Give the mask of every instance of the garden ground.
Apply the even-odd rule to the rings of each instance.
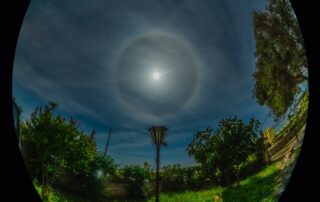
[[[235,184],[228,187],[214,187],[210,189],[198,191],[191,191],[167,193],[160,193],[160,202],[204,202],[221,201],[226,202],[230,201],[234,202],[257,201],[265,201],[269,202],[278,200],[285,187],[289,180],[299,154],[304,132],[299,138],[300,140],[294,149],[294,153],[289,158],[285,158],[281,161],[267,166],[256,174],[241,180],[238,188]],[[50,195],[49,200],[51,202],[77,202],[88,201],[84,198],[67,194],[53,190]],[[40,187],[36,184],[34,184],[39,194],[41,192]],[[147,201],[149,202],[154,202],[154,196]],[[126,200],[116,200],[113,202],[126,202]]]
[[[215,201],[232,202],[261,201],[265,202],[278,201],[278,200],[288,181],[290,177],[296,161],[300,151],[300,148],[296,148],[295,153],[288,159],[281,161],[268,166],[258,173],[251,176],[245,179],[241,180],[239,187],[236,187],[235,185],[228,187],[218,187],[206,190],[198,191],[188,191],[180,193],[160,193],[160,202],[210,202]],[[148,202],[153,202],[155,198],[151,198]]]

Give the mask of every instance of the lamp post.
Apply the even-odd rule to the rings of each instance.
[[[151,127],[149,130],[151,134],[152,140],[156,147],[156,194],[155,199],[156,197],[156,202],[159,202],[159,173],[160,155],[160,148],[162,145],[166,145],[165,141],[164,140],[166,135],[167,129],[167,128],[160,126],[162,127]]]

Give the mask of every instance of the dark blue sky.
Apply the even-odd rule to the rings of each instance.
[[[13,93],[23,110],[22,118],[27,118],[36,106],[45,104],[49,100],[59,103],[58,112],[68,117],[72,116],[80,122],[82,128],[89,133],[95,127],[97,134],[97,144],[99,149],[103,150],[109,127],[113,130],[108,153],[120,164],[141,164],[146,161],[154,166],[155,151],[147,130],[151,125],[165,125],[169,129],[167,137],[168,146],[162,149],[161,165],[177,163],[184,165],[191,165],[195,162],[186,153],[186,147],[192,140],[195,132],[209,127],[216,128],[219,120],[226,117],[236,115],[246,121],[253,117],[262,122],[268,112],[267,108],[257,105],[252,97],[254,64],[254,42],[252,22],[252,10],[262,10],[265,6],[265,1],[247,0],[205,0],[201,1],[145,0],[134,1],[130,0],[55,1],[33,0],[27,12],[19,37],[14,66],[13,83]],[[153,73],[159,73],[159,79],[153,79]],[[270,120],[265,123],[264,127],[272,125]]]

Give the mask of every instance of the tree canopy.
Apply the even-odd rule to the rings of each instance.
[[[42,185],[42,197],[47,199],[48,189],[57,181],[62,181],[63,177],[68,180],[75,179],[79,182],[83,179],[82,187],[89,187],[85,190],[91,189],[89,194],[94,195],[93,191],[98,191],[97,186],[101,184],[99,180],[96,180],[96,175],[98,171],[104,174],[109,173],[114,171],[115,167],[113,160],[108,157],[104,157],[101,153],[97,151],[96,144],[92,138],[79,129],[79,125],[72,117],[68,120],[58,115],[54,115],[53,112],[57,104],[50,102],[43,107],[37,107],[29,119],[21,123],[21,148],[23,156],[31,178],[36,180]],[[95,183],[94,186],[91,182]]]
[[[253,17],[254,33],[256,45],[255,58],[256,56],[256,69],[253,78],[255,82],[253,92],[259,104],[268,106],[273,114],[275,119],[281,118],[286,112],[293,102],[295,96],[300,90],[299,84],[306,80],[307,61],[303,41],[298,22],[292,9],[289,0],[270,0],[268,5],[264,11],[253,11]]]
[[[235,116],[220,120],[217,130],[213,132],[214,129],[208,128],[204,131],[197,131],[194,139],[190,145],[189,143],[187,150],[189,154],[194,157],[197,163],[201,164],[207,174],[213,178],[221,176],[221,183],[227,184],[233,181],[236,176],[238,182],[238,175],[241,164],[245,162],[249,155],[257,151],[257,146],[258,132],[260,123],[258,120],[252,119],[246,124]]]

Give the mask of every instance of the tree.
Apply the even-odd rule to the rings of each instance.
[[[256,44],[256,50],[255,54],[256,60],[256,70],[253,76],[255,82],[253,92],[259,104],[268,106],[274,116],[275,120],[280,119],[286,112],[293,102],[295,96],[300,90],[299,84],[306,80],[307,61],[302,37],[297,20],[291,7],[289,0],[270,0],[269,3],[264,12],[254,11],[253,16],[254,33]]]
[[[192,142],[188,145],[187,149],[188,155],[193,156],[197,163],[202,165],[203,170],[204,174],[210,178],[213,179],[215,176],[215,172],[217,168],[215,163],[211,163],[213,159],[219,159],[219,153],[214,151],[218,150],[217,149],[217,145],[218,139],[213,133],[213,129],[209,127],[203,131],[198,131],[195,133],[195,137]]]
[[[249,155],[257,151],[257,139],[260,122],[252,118],[247,125],[235,116],[234,118],[230,118],[222,119],[219,123],[217,130],[214,132],[209,128],[202,132],[197,132],[193,141],[187,148],[188,153],[195,158],[196,162],[202,165],[202,166],[211,177],[221,176],[220,182],[224,184],[230,184],[235,176],[238,185],[239,183],[239,176],[241,164],[245,162]]]
[[[27,121],[21,124],[21,148],[24,159],[32,179],[37,179],[40,183],[42,187],[42,198],[46,199],[49,193],[49,189],[56,180],[57,176],[61,175],[67,171],[75,175],[80,173],[88,176],[92,170],[92,162],[94,162],[96,158],[96,147],[94,142],[86,135],[78,129],[78,123],[71,118],[68,122],[62,117],[53,115],[53,110],[56,108],[57,104],[50,101],[44,108],[38,106]]]

